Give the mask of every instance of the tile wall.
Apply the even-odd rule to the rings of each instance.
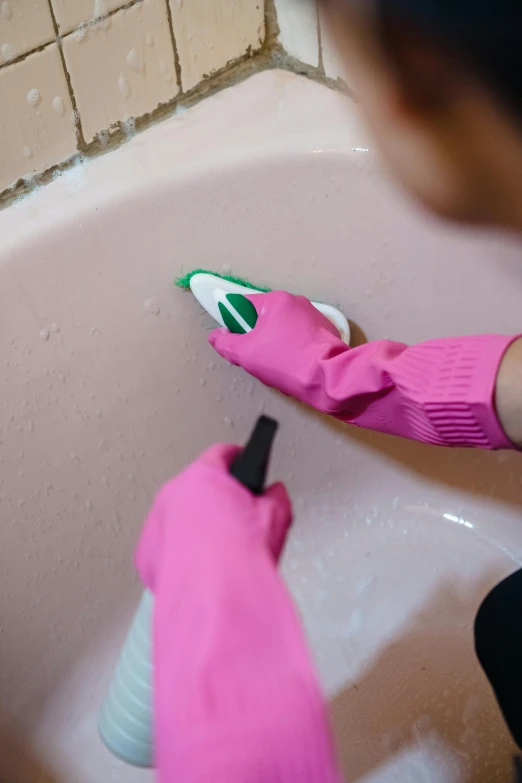
[[[97,139],[105,140],[136,119],[195,90],[213,74],[265,49],[265,0],[71,0],[0,0],[0,192],[23,179],[41,173],[82,151],[87,153]],[[286,51],[290,66],[303,62],[312,76],[338,78],[342,73],[322,19],[320,36],[315,0],[267,0],[267,7],[276,11],[280,34],[274,45]]]

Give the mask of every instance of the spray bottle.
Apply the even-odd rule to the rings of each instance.
[[[152,625],[154,598],[150,591],[145,590],[123,648],[107,695],[101,709],[98,724],[101,737],[104,743],[116,756],[130,764],[141,767],[152,767],[154,762],[153,719],[153,684]],[[229,473],[255,495],[263,494],[271,449],[278,425],[276,421],[265,416],[260,416],[246,446],[233,462]]]

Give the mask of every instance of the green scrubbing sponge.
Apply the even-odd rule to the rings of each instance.
[[[251,294],[268,293],[273,289],[256,285],[234,276],[220,274],[200,269],[196,269],[175,279],[175,284],[182,289],[190,290],[201,305],[213,318],[218,324],[225,325],[230,331],[240,334],[250,331],[254,327],[257,320],[257,313],[256,309],[249,300]],[[350,330],[346,317],[336,308],[316,302],[310,303],[334,324],[345,344],[349,344]]]
[[[174,280],[175,285],[186,290],[190,290],[190,281],[195,274],[209,274],[232,283],[265,293],[268,293],[272,290],[269,288],[253,284],[236,276],[219,274],[219,273],[208,270],[200,269],[195,269],[182,276],[178,277]]]

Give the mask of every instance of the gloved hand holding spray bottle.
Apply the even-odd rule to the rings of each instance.
[[[292,517],[290,501],[282,484],[263,489],[276,422],[262,416],[244,450],[224,445],[213,447],[161,490],[147,519],[136,554],[136,564],[146,590],[123,651],[98,722],[103,740],[113,752],[133,764],[156,767],[159,783],[340,783],[325,705],[297,613],[277,568]]]

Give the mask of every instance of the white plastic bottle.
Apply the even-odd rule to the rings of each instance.
[[[153,680],[152,631],[154,596],[150,591],[145,590],[120,656],[109,690],[100,712],[98,723],[100,735],[106,747],[118,757],[130,764],[141,767],[152,767],[154,762],[153,719]],[[230,469],[231,474],[255,495],[262,495],[271,447],[277,430],[277,421],[261,415],[246,446],[234,461]]]
[[[152,635],[153,597],[151,591],[145,590],[120,656],[109,690],[100,712],[98,724],[100,734],[104,743],[116,756],[130,764],[141,767],[153,767],[152,702]]]

